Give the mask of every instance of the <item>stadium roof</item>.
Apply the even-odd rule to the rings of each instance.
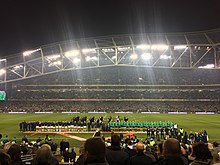
[[[30,50],[27,50],[22,53],[11,55],[0,59],[0,83],[14,81],[39,76],[46,74],[68,70],[102,67],[109,66],[131,66],[154,67],[179,68],[181,69],[188,68],[198,68],[219,69],[220,43],[220,29],[213,29],[215,30],[193,32],[177,33],[151,33],[109,36],[105,36],[94,38],[85,38],[77,40],[72,40],[54,43],[37,47]]]

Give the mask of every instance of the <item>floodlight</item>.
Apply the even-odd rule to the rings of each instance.
[[[49,60],[55,60],[61,57],[60,56],[59,54],[54,54],[56,55],[52,55],[45,57]]]
[[[95,56],[91,57],[91,60],[97,61],[99,59]]]
[[[112,48],[104,48],[100,50],[103,50],[101,51],[108,52],[114,52],[114,49]]]
[[[2,75],[6,73],[6,70],[4,69],[0,69],[0,75]]]
[[[90,61],[97,61],[98,59],[98,57],[94,56],[90,57],[92,56],[86,56],[86,58],[85,58],[87,62]]]
[[[170,59],[171,59],[171,56],[166,55],[162,55],[161,54],[160,59],[165,59],[163,60]]]
[[[62,64],[60,60],[56,61],[55,61],[51,64],[57,65],[61,65]]]
[[[23,68],[23,65],[16,65],[18,66],[14,66],[13,69],[13,70],[17,70]]]
[[[130,59],[135,60],[138,58],[138,55],[134,53],[132,55],[131,53]]]
[[[30,50],[23,52],[23,56],[28,56],[35,52],[39,51],[41,49],[37,49],[33,50]]]
[[[151,49],[154,50],[166,50],[170,47],[167,45],[151,45]]]
[[[141,56],[142,59],[144,60],[148,60],[152,59],[152,54],[148,53],[143,53]]]
[[[118,49],[117,47],[118,51],[123,51],[121,52],[126,51],[131,49],[131,47],[118,47]]]
[[[78,58],[74,58],[73,61],[74,64],[78,64],[80,61],[80,59]]]
[[[89,57],[88,55],[85,59],[86,61],[90,61],[91,59],[90,55]]]
[[[94,48],[90,49],[84,48],[86,49],[82,49],[82,51],[84,54],[91,53],[96,53],[96,49]]]
[[[0,59],[0,62],[2,62],[6,61],[6,59]]]
[[[72,51],[68,51],[63,54],[67,57],[73,57],[79,55],[79,50],[70,50]]]
[[[138,49],[147,50],[145,49],[150,49],[150,45],[144,44],[140,44],[142,45],[137,45],[136,48]]]
[[[188,47],[185,45],[175,45],[174,48],[174,50],[178,50],[185,49]]]
[[[116,58],[116,56],[112,56],[112,60],[115,60]]]
[[[213,64],[208,64],[204,66],[200,66],[197,68],[203,68],[210,69],[215,67],[215,65]]]

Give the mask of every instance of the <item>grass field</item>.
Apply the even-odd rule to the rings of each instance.
[[[126,114],[130,121],[170,121],[178,124],[178,127],[182,127],[184,130],[189,131],[197,132],[204,129],[208,131],[210,141],[220,141],[220,115],[201,115],[189,114],[185,115],[163,114]],[[3,136],[3,137],[7,134],[9,137],[9,139],[13,139],[13,137],[17,137],[17,141],[21,141],[21,138],[25,135],[21,132],[19,132],[19,122],[24,121],[70,121],[77,114],[20,114],[0,114],[0,132]],[[49,136],[55,141],[59,143],[62,139],[66,139],[70,142],[71,146],[78,147],[82,145],[82,142],[55,134]],[[40,135],[43,139],[45,135],[35,134],[27,135],[29,140],[36,140]],[[80,133],[76,135],[83,138],[87,138],[92,136],[92,134],[86,134]],[[88,117],[93,116],[98,117],[102,115],[98,114],[84,114],[82,113],[78,116],[86,116]],[[146,135],[144,134],[137,134],[138,138],[144,139]],[[106,118],[111,115],[114,119],[117,114],[106,114],[105,117]],[[123,118],[125,114],[121,114],[120,117]],[[109,135],[104,135],[107,137]]]

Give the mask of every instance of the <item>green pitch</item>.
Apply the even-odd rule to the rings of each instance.
[[[119,114],[122,119],[126,115],[129,119],[129,121],[170,121],[174,123],[177,123],[179,128],[181,127],[188,132],[191,131],[198,132],[204,129],[207,130],[209,137],[210,141],[220,141],[220,115],[198,115],[192,114],[184,115],[162,114]],[[11,140],[16,137],[19,142],[24,135],[22,132],[19,132],[19,122],[24,121],[70,121],[73,117],[79,114],[4,114],[0,113],[0,132],[3,136],[3,137],[7,134]],[[82,145],[82,142],[55,134],[49,136],[55,141],[59,143],[62,139],[66,139],[70,142],[71,146],[78,147]],[[82,113],[78,116],[86,116],[88,117],[95,116],[96,118],[102,115],[107,119],[110,115],[114,119],[118,114],[84,114]],[[41,134],[32,134],[27,136],[30,141],[35,141],[40,135],[43,139],[45,135]],[[80,133],[75,135],[83,138],[87,138],[92,136],[94,134],[86,134]],[[145,139],[145,134],[137,134],[138,139]],[[109,135],[105,135],[105,137],[109,137]]]

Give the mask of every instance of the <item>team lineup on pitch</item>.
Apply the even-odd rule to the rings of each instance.
[[[152,115],[144,114],[128,114],[129,121],[171,121],[178,124],[178,126],[189,132],[189,131],[198,132],[204,129],[208,132],[209,137],[210,141],[218,141],[220,136],[218,129],[219,121],[219,115],[195,115],[191,114],[185,115],[161,114]],[[4,136],[7,134],[11,139],[15,137],[19,140],[24,136],[24,132],[19,132],[19,122],[24,121],[62,121],[66,121],[71,119],[76,115],[58,114],[42,114],[38,115],[34,114],[27,114],[23,115],[17,114],[2,114],[1,116],[0,125],[2,132],[6,132],[2,135]],[[79,147],[82,143],[79,142],[90,137],[92,137],[95,131],[91,132],[85,133],[82,132],[72,133],[65,134],[65,132],[61,132],[57,134],[55,133],[49,134],[52,140],[59,142],[62,139],[68,139],[71,143],[71,145]],[[27,134],[27,136],[30,140],[35,141],[40,135],[43,139],[47,132],[41,133],[34,132],[36,133]],[[141,139],[146,139],[146,132],[145,132],[135,134]],[[92,114],[82,114],[79,116],[84,116],[86,115],[91,118]],[[114,117],[118,115],[114,114],[107,114],[106,117],[110,116]],[[103,134],[105,138],[110,137],[110,134]],[[100,115],[98,114],[94,117],[99,117]]]

